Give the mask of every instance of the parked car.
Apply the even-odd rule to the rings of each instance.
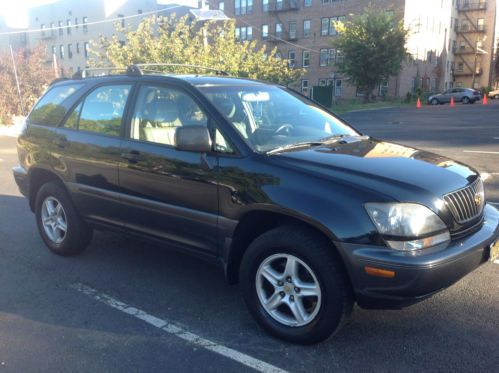
[[[127,74],[69,79],[54,83],[33,107],[18,141],[19,166],[12,169],[15,179],[35,215],[40,236],[52,252],[66,257],[81,252],[91,241],[93,229],[111,229],[163,243],[169,247],[202,256],[222,267],[228,283],[240,283],[247,306],[257,322],[271,334],[295,343],[314,344],[333,335],[351,312],[354,302],[365,308],[401,308],[420,301],[445,288],[499,254],[492,248],[499,232],[499,212],[485,202],[484,189],[479,173],[469,166],[432,153],[379,140],[360,133],[332,113],[287,88],[251,80],[217,76],[146,74],[136,65]]]
[[[437,105],[451,102],[451,97],[453,97],[455,102],[461,102],[464,104],[473,104],[481,99],[481,94],[479,91],[469,88],[453,88],[445,91],[445,92],[430,96],[428,99],[428,103],[432,105]]]
[[[494,99],[499,99],[499,89],[497,89],[492,91],[491,90],[488,94],[488,97]]]

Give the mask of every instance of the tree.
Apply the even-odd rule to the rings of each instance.
[[[342,53],[343,61],[338,64],[339,71],[347,76],[350,83],[356,85],[358,89],[365,92],[364,101],[368,103],[375,87],[392,76],[396,75],[401,71],[403,62],[408,56],[406,45],[408,31],[404,29],[403,22],[395,23],[391,14],[368,7],[365,13],[353,16],[348,22],[337,22],[335,26],[339,34],[333,45]]]
[[[29,110],[46,89],[51,81],[55,78],[53,69],[45,63],[47,59],[45,48],[43,45],[39,45],[32,50],[22,49],[14,51],[14,62],[16,65],[23,105],[21,105],[17,88],[12,59],[10,51],[0,53],[0,85],[2,88],[2,95],[0,95],[0,123],[11,123],[12,116],[22,115],[26,115]],[[21,106],[24,106],[24,114]]]
[[[91,66],[107,66],[124,67],[136,63],[164,63],[198,65],[205,66],[225,71],[234,76],[245,77],[269,81],[286,85],[295,81],[303,74],[302,70],[289,68],[286,60],[277,56],[277,49],[267,50],[266,46],[259,46],[256,41],[236,41],[235,36],[235,28],[234,21],[218,22],[192,22],[186,17],[178,18],[174,14],[168,17],[150,17],[143,20],[135,30],[122,28],[119,24],[115,25],[117,34],[109,38],[101,36],[98,43],[90,45],[92,56],[90,62]],[[175,67],[177,68],[163,68],[164,71],[172,71],[178,73],[193,73],[192,68]],[[126,39],[126,43],[120,41]]]

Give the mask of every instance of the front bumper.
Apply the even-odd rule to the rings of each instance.
[[[365,308],[400,308],[418,302],[451,285],[489,259],[490,247],[497,238],[499,233],[499,212],[492,206],[486,204],[484,212],[484,221],[480,230],[466,237],[454,240],[446,247],[436,247],[415,253],[401,252],[378,246],[338,243],[342,248],[358,304]],[[368,275],[365,271],[366,266],[373,267],[395,272],[394,278],[385,278]]]

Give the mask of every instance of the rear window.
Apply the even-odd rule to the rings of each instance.
[[[61,122],[66,112],[66,108],[61,104],[67,99],[81,88],[84,84],[71,84],[51,88],[37,103],[31,112],[28,119],[29,124],[30,123],[51,126],[56,126]]]

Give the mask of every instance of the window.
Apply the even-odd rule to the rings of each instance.
[[[294,50],[289,50],[288,53],[288,66],[292,68],[293,67],[295,67],[296,63],[296,54]]]
[[[297,39],[296,30],[296,21],[291,21],[288,26],[289,38],[290,40],[294,40]]]
[[[239,41],[240,39],[241,41],[240,36],[240,29],[241,28],[237,27],[235,29],[235,39]]]
[[[253,0],[235,0],[235,15],[253,14]]]
[[[225,7],[224,1],[220,1],[218,4],[218,9],[222,11],[224,11],[224,7]]]
[[[68,57],[70,60],[73,56],[73,53],[72,44],[68,44]]]
[[[250,26],[248,27],[247,28],[247,40],[252,40],[252,27]]]
[[[82,103],[80,103],[72,112],[64,124],[65,129],[66,128],[77,129],[79,116],[81,111]]]
[[[83,27],[83,31],[86,32],[88,32],[88,25],[87,27],[88,20],[88,16],[87,18],[86,16],[82,18]]]
[[[140,14],[144,13],[143,12],[143,10],[142,9],[138,9],[137,13]]]
[[[55,29],[55,25],[52,21],[50,24],[51,34],[51,35],[53,38],[56,34]]]
[[[342,96],[342,80],[340,79],[336,79],[335,81],[334,88],[334,92],[335,96]]]
[[[64,45],[60,45],[59,47],[59,51],[60,59],[64,59],[65,54],[64,49]]]
[[[305,67],[309,67],[310,65],[310,52],[308,51],[303,51],[302,66]]]
[[[479,31],[484,31],[485,29],[485,19],[483,18],[479,18],[477,21],[477,26]]]
[[[310,95],[309,94],[309,80],[305,79],[304,78],[301,82],[301,93],[306,96]]]
[[[122,14],[118,14],[117,17],[119,20],[121,28],[125,28],[125,22],[124,15]]]
[[[248,14],[252,14],[253,12],[253,0],[247,0],[247,6],[246,13]]]
[[[330,66],[334,63],[335,57],[335,49],[320,49],[320,65],[321,67]]]
[[[455,71],[459,72],[463,72],[464,68],[464,63],[462,62],[458,62],[457,66],[457,70]]]
[[[383,81],[379,86],[379,96],[384,97],[386,96],[388,89],[388,81]]]
[[[303,23],[303,37],[306,38],[310,37],[311,21],[312,20],[304,20]]]
[[[63,27],[63,23],[62,21],[58,21],[59,32],[59,36],[63,36],[63,31],[64,33]]]
[[[41,36],[44,37],[45,35],[45,31],[46,27],[45,24],[41,24]]]
[[[80,54],[80,43],[76,43],[76,53],[79,54]]]
[[[343,63],[344,59],[342,52],[340,50],[336,50],[336,64],[340,64]]]
[[[307,7],[311,7],[312,5],[312,0],[304,0],[304,6]]]
[[[52,57],[53,56],[57,54],[57,50],[56,46],[52,46],[51,49],[52,53]]]
[[[131,85],[115,85],[113,86],[104,86],[96,89],[85,98],[78,123],[78,129],[113,136],[120,136],[122,117],[131,87]]]
[[[164,87],[146,86],[142,86],[139,92],[135,109],[132,120],[131,138],[146,141],[167,145],[174,146],[174,141],[176,129],[181,126],[189,126],[198,125],[207,126],[208,121],[206,116],[193,99],[186,94],[176,89]]]
[[[70,84],[52,88],[38,101],[28,118],[29,123],[52,126],[58,126],[66,113],[66,109],[62,104],[65,100],[79,90],[84,84]]]
[[[282,23],[276,23],[275,28],[275,36],[278,38],[282,38]]]
[[[262,39],[266,40],[267,38],[268,40],[268,25],[266,24],[264,25],[262,25]]]
[[[252,27],[250,26],[248,27],[236,27],[235,30],[235,36],[236,40],[240,41],[247,40],[251,40],[252,38]]]
[[[321,36],[325,36],[328,35],[329,31],[329,18],[322,18],[321,21]]]
[[[327,86],[327,79],[319,79],[318,84],[320,86]]]
[[[66,27],[67,25],[66,30],[68,35],[71,35],[71,24],[72,26],[71,20],[68,19],[66,23]]]
[[[262,8],[263,12],[268,12],[269,10],[269,0],[262,0]]]
[[[86,42],[84,44],[84,54],[85,58],[88,58],[89,56],[89,44],[90,43]]]
[[[75,29],[78,29],[79,27],[79,21],[77,17],[75,17],[74,22]]]

